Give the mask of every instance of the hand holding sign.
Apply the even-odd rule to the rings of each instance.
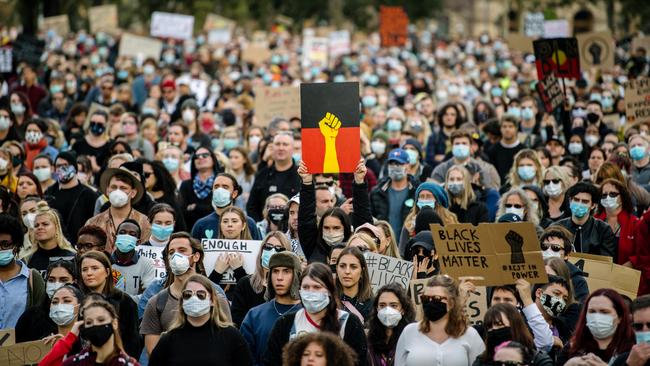
[[[529,305],[533,303],[532,298],[531,286],[529,282],[524,279],[518,279],[516,282],[516,288],[520,297],[524,307]]]
[[[218,255],[215,265],[214,269],[217,273],[222,274],[229,268],[229,257],[228,253],[222,253]]]
[[[339,167],[336,146],[336,140],[340,128],[342,124],[340,120],[334,114],[327,112],[324,118],[319,123],[319,127],[322,134],[325,139],[325,155],[323,169],[324,173],[331,172],[339,172]]]
[[[228,263],[233,270],[239,268],[243,266],[243,255],[240,253],[229,253]]]

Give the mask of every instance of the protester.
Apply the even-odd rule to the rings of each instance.
[[[486,205],[482,202],[478,200],[471,183],[471,177],[469,171],[462,166],[451,166],[447,171],[445,182],[445,188],[450,200],[449,210],[457,217],[459,223],[470,223],[473,225],[477,225],[482,222],[489,222],[489,213]]]
[[[365,323],[369,315],[372,305],[373,295],[367,265],[362,251],[350,246],[340,252],[337,258],[336,277],[336,284],[338,289],[343,310],[351,313],[357,316],[362,323]]]
[[[324,332],[310,333],[295,339],[284,347],[283,352],[283,359],[282,366],[322,365],[353,366],[357,364],[357,356],[352,348],[339,338],[334,335]]]
[[[81,328],[84,323],[79,317],[84,299],[82,292],[76,287],[71,285],[65,285],[56,290],[53,294],[49,314],[50,318],[55,322],[57,326],[56,333],[50,335],[44,339],[44,343],[53,345],[52,349],[41,361],[38,365],[60,365],[64,359],[69,357],[77,353],[81,350],[81,342],[79,337]]]
[[[141,229],[136,221],[131,219],[125,219],[117,228],[117,232],[115,240],[115,250],[111,256],[112,268],[114,272],[113,276],[117,276],[122,278],[124,292],[131,296],[137,304],[140,296],[149,285],[153,282],[156,270],[153,259],[143,256],[138,255],[136,251],[136,246],[141,235]]]
[[[34,229],[32,241],[34,246],[25,255],[25,259],[29,267],[39,270],[44,274],[51,261],[61,258],[66,259],[71,259],[75,256],[75,251],[69,241],[64,237],[60,220],[57,212],[50,208],[45,201],[38,202],[36,214],[34,221]]]

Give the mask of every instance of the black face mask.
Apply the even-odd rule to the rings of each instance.
[[[109,339],[113,333],[113,328],[111,323],[99,325],[89,327],[83,326],[80,330],[80,336],[84,339],[88,340],[92,345],[96,347],[100,347],[104,345]]]
[[[424,314],[429,321],[436,321],[442,318],[448,312],[446,303],[438,301],[431,301],[423,304],[423,308]]]
[[[268,218],[270,222],[277,226],[281,226],[280,225],[285,219],[285,209],[281,208],[274,208],[268,210]]]
[[[586,116],[588,122],[594,124],[592,123],[596,123],[599,121],[600,117],[598,114],[591,112],[589,114],[588,112]]]
[[[494,350],[498,346],[505,342],[512,340],[511,330],[510,326],[502,328],[491,330],[487,332],[487,345],[488,349]]]

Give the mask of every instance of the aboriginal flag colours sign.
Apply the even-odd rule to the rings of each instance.
[[[553,73],[559,78],[565,78],[578,79],[581,77],[580,72],[580,59],[578,43],[576,38],[555,38],[551,39],[543,39],[534,41],[533,43],[538,79],[543,80],[548,74]]]
[[[346,82],[342,83],[317,83],[301,84],[300,92],[301,100],[302,140],[302,158],[311,173],[350,173],[354,171],[360,158],[359,101],[359,85],[355,82]]]

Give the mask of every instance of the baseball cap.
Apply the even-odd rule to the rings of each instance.
[[[409,158],[408,154],[405,150],[398,148],[392,150],[389,154],[388,159],[387,158],[388,163],[392,162],[396,162],[400,164],[408,164],[409,162]]]

